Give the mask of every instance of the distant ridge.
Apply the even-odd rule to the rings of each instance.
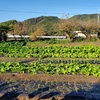
[[[12,24],[13,25],[17,23],[19,21],[15,20],[8,20],[8,21],[0,23],[0,25],[7,25],[8,26]]]
[[[83,14],[79,15],[76,15],[72,17],[71,18],[71,19],[75,19],[84,21],[91,20],[97,20],[98,16],[97,18],[97,14]]]
[[[21,22],[22,23],[28,22],[26,23],[33,25],[34,25],[38,23],[43,23],[41,22],[45,23],[43,22],[49,22],[47,21],[52,22],[59,22],[57,21],[62,20],[56,16],[41,16],[39,17],[27,19]],[[93,19],[97,20],[97,16],[99,15],[96,14],[79,14],[81,15],[76,15],[68,19],[73,19],[84,20],[88,20]],[[14,24],[20,21],[14,20],[10,20],[5,22],[0,23],[1,24],[5,24],[9,25],[10,24]]]
[[[30,25],[28,26],[39,24],[44,24],[49,22],[52,23],[56,23],[61,20],[61,19],[55,16],[41,16],[39,17],[27,19],[21,22],[20,23],[26,23]],[[89,20],[97,20],[98,16],[97,18],[97,14],[83,14],[79,15],[76,15],[68,19],[75,19],[84,21]],[[19,23],[20,21],[15,20],[11,20],[4,22],[0,23],[0,24],[7,25]]]
[[[35,18],[31,18],[23,21],[23,23],[26,22],[31,25],[40,24],[42,24],[50,22],[54,23],[59,21],[60,19],[58,17],[54,16],[42,16]]]
[[[60,20],[58,17],[54,16],[41,16],[39,17],[27,19],[21,22],[20,23],[26,23],[30,25],[34,25],[38,23],[42,23],[40,24],[44,23],[42,24],[49,22],[54,22],[52,23],[57,22]],[[10,20],[5,22],[0,23],[0,24],[5,25],[15,24],[20,22],[16,20]]]

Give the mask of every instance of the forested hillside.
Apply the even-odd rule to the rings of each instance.
[[[50,16],[42,16],[40,17],[27,19],[27,20],[21,22],[14,20],[10,20],[6,22],[0,23],[0,25],[3,25],[8,26],[12,29],[12,33],[15,34],[29,34],[33,32],[34,32],[34,29],[35,31],[37,27],[41,27],[39,26],[46,28],[44,29],[48,29],[49,32],[49,28],[52,27],[53,24],[59,22],[60,19],[58,17]]]
[[[72,19],[76,19],[85,21],[90,20],[98,20],[98,14],[84,14],[80,15],[76,15],[70,18]]]

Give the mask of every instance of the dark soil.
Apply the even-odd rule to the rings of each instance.
[[[0,96],[0,100],[100,100],[100,78],[92,76],[76,75],[55,75],[37,74],[27,74],[9,73],[3,73],[5,74],[0,74]]]

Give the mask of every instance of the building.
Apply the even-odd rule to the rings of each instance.
[[[85,32],[79,31],[74,31],[74,35],[75,33],[74,38],[82,37],[80,38],[87,38],[85,34],[83,33]]]

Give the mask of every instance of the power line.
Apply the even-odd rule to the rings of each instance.
[[[24,11],[14,10],[10,10],[0,9],[0,12],[6,12],[19,13],[32,13],[37,14],[35,13],[40,14],[52,14],[65,15],[76,15],[81,13],[72,13],[66,12],[68,13],[62,12],[64,13],[58,12],[53,12],[55,13],[49,12],[39,12],[41,11],[37,12],[29,11]]]
[[[38,11],[40,12],[30,11],[24,11],[16,10],[12,10],[0,9],[0,12],[6,12],[11,13],[9,12],[14,13],[24,13],[37,14],[53,14],[66,16],[68,17],[69,16],[79,15],[83,13],[70,13],[68,12],[66,13],[62,12],[64,13],[58,12],[53,12],[55,13],[49,12],[42,12]]]
[[[56,13],[44,12],[36,12],[28,11],[24,11],[12,10],[4,10],[0,9],[1,12],[8,12],[21,13],[33,13],[46,14],[65,14],[63,13],[58,13],[60,12]]]

